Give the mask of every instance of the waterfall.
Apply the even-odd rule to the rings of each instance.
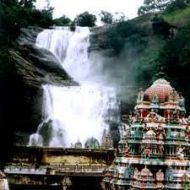
[[[63,86],[43,85],[44,95],[44,113],[46,120],[46,124],[48,123],[44,132],[42,123],[38,129],[39,136],[34,136],[41,138],[41,135],[48,139],[45,145],[52,147],[69,147],[79,141],[84,145],[87,140],[92,137],[101,142],[103,131],[109,129],[108,121],[108,117],[114,114],[108,114],[112,110],[113,104],[118,110],[118,102],[117,102],[114,88],[109,87],[100,82],[96,68],[89,55],[88,51],[90,44],[90,33],[89,28],[83,27],[77,27],[74,32],[67,27],[57,27],[54,29],[47,29],[41,32],[37,37],[36,44],[38,47],[47,49],[55,55],[64,69],[75,81],[79,83],[79,86],[73,86],[67,87]],[[48,130],[50,134],[45,131]],[[36,140],[38,143],[39,139]]]
[[[75,31],[73,32],[71,31],[69,27],[57,27],[54,29],[49,29],[45,30],[39,34],[36,41],[36,45],[39,47],[47,49],[51,51],[56,57],[60,62],[60,63],[68,74],[76,81],[82,83],[84,83],[84,81],[89,82],[92,77],[93,71],[91,67],[90,61],[89,58],[88,49],[90,45],[89,39],[90,33],[89,28],[85,27],[77,27]]]
[[[0,190],[9,190],[9,187],[8,180],[3,172],[0,170]]]
[[[0,179],[0,189],[3,190],[9,190],[8,180],[6,179]]]

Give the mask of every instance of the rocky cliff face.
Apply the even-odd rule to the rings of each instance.
[[[43,29],[39,28],[28,28],[21,31],[23,32],[18,39],[18,46],[17,51],[14,50],[10,51],[10,61],[12,65],[12,70],[11,74],[0,80],[0,84],[2,92],[0,96],[0,114],[3,118],[0,118],[1,126],[3,127],[2,136],[1,140],[7,142],[7,139],[3,138],[9,136],[10,138],[9,143],[13,142],[22,145],[27,144],[29,135],[30,134],[37,131],[36,130],[43,118],[42,111],[43,94],[42,87],[43,84],[66,85],[78,85],[71,78],[62,68],[59,64],[55,56],[46,50],[37,48],[35,45],[36,35]]]
[[[14,61],[19,75],[23,78],[24,78],[26,83],[33,86],[38,86],[42,84],[46,84],[67,85],[76,85],[76,84],[60,65],[58,60],[57,59],[52,53],[45,49],[39,48],[35,45],[36,38],[38,34],[38,33],[42,31],[42,28],[28,27],[30,28],[24,29],[26,28],[22,29],[22,33],[21,34],[17,40],[19,48],[18,47],[18,52],[14,52],[12,51],[10,52],[11,56]]]

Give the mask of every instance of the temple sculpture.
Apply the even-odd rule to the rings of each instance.
[[[151,190],[155,189],[159,190],[164,189],[186,189],[190,189],[190,119],[185,117],[186,112],[185,107],[185,101],[181,93],[179,93],[171,86],[169,82],[162,78],[155,81],[149,88],[144,91],[141,88],[137,98],[137,104],[135,107],[135,114],[129,118],[131,118],[129,128],[122,132],[118,148],[118,153],[115,159],[113,168],[107,171],[104,181],[106,189],[111,190],[137,190],[141,189],[145,190],[147,189]]]

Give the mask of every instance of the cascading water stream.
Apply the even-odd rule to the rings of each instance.
[[[0,189],[3,190],[9,190],[9,186],[8,181],[5,177],[5,179],[1,179],[0,182]]]
[[[93,137],[100,142],[105,129],[108,129],[107,117],[109,116],[110,106],[118,106],[114,89],[103,85],[95,80],[99,74],[96,71],[95,67],[92,63],[89,57],[88,49],[90,45],[89,40],[90,32],[88,28],[77,27],[73,33],[70,29],[71,28],[63,27],[53,29],[45,30],[38,35],[36,42],[38,47],[47,49],[53,53],[58,59],[65,70],[74,80],[80,84],[79,86],[69,86],[71,87],[46,85],[43,86],[44,92],[44,112],[46,120],[51,119],[51,124],[53,128],[51,131],[51,136],[48,136],[49,140],[48,146],[55,147],[62,147],[64,146],[69,147],[73,144],[79,141],[84,145],[87,139]],[[38,134],[43,127],[43,124],[41,124],[38,129]],[[29,145],[36,145],[32,142],[32,135]],[[40,136],[36,136],[33,134],[36,139],[40,140]]]
[[[89,59],[88,49],[90,45],[89,39],[90,33],[89,28],[85,27],[76,27],[76,31],[72,32],[69,27],[57,27],[54,29],[45,30],[39,34],[36,41],[36,45],[39,47],[47,49],[53,53],[57,58],[60,62],[60,63],[68,74],[76,81],[80,83],[88,82],[91,80],[93,72],[92,66]]]

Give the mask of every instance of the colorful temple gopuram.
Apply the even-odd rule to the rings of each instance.
[[[106,190],[152,190],[154,189],[159,190],[164,189],[168,190],[171,189],[190,190],[190,121],[185,116],[186,110],[183,96],[172,87],[169,82],[164,79],[158,79],[145,91],[140,90],[138,96],[134,114],[130,119],[129,126],[122,132],[119,144],[119,151],[114,163],[114,167],[111,168],[106,172],[104,180]]]

